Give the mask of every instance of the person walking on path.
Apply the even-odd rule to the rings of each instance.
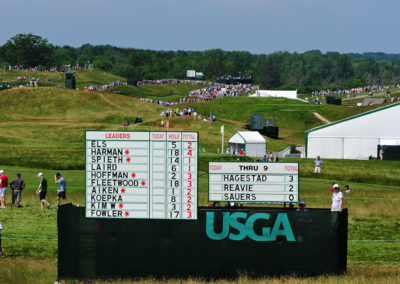
[[[318,173],[319,174],[321,173],[321,169],[324,163],[320,158],[320,155],[319,157],[318,155],[316,160],[314,160],[315,170],[314,168],[314,173]]]
[[[58,191],[57,198],[57,208],[58,208],[60,200],[60,198],[62,198],[65,205],[67,203],[66,194],[66,182],[64,178],[62,177],[60,173],[58,173],[54,176],[55,182],[56,183],[58,183],[60,187]]]
[[[12,191],[12,202],[11,207],[17,206],[18,208],[22,206],[20,205],[21,199],[21,195],[22,191],[25,187],[25,183],[23,179],[22,180],[21,175],[22,174],[18,173],[16,174],[16,178],[10,182],[10,186]]]
[[[0,198],[1,204],[0,208],[6,208],[5,197],[5,193],[7,189],[8,183],[8,177],[4,174],[4,170],[0,170],[0,175],[1,173],[0,180]]]
[[[37,190],[36,193],[37,194],[39,195],[39,199],[41,203],[41,209],[45,208],[44,207],[44,204],[46,204],[48,209],[50,209],[50,203],[45,200],[45,198],[47,194],[47,189],[48,183],[47,185],[47,180],[44,176],[43,173],[39,173],[38,176],[40,178],[40,182]]]

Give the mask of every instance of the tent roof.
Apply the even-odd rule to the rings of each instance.
[[[266,141],[262,135],[258,132],[256,131],[246,131],[242,132],[237,132],[229,139],[229,143],[240,143],[242,144],[247,143],[266,143]]]
[[[316,127],[305,131],[306,135],[306,140],[307,138],[307,136],[312,132],[338,124],[352,120],[361,117],[366,116],[373,113],[378,112],[394,107],[400,107],[400,102],[396,103],[385,106],[368,111],[360,114],[356,115],[340,120],[327,124]]]
[[[384,98],[364,98],[362,102],[362,106],[374,105],[378,104],[382,104],[386,102],[386,99]]]

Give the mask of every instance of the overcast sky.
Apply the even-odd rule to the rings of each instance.
[[[203,50],[215,48],[226,50],[239,50],[267,54],[279,51],[302,52],[314,49],[323,51],[356,52],[373,52],[400,53],[400,40],[398,15],[400,11],[400,1],[396,0],[0,0],[1,13],[0,20],[0,45],[4,44],[8,39],[19,33],[32,33],[46,38],[55,45],[70,45],[76,47],[89,43],[94,45],[107,44],[115,46],[161,50]]]

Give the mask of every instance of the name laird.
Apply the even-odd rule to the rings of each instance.
[[[267,181],[267,177],[266,175],[250,174],[240,174],[236,175],[223,175],[223,181],[231,181],[250,182],[265,182]]]

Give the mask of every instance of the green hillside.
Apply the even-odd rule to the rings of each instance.
[[[65,86],[65,73],[59,72],[43,72],[39,71],[35,72],[15,70],[5,72],[2,68],[0,71],[0,79],[2,79],[2,82],[10,82],[15,83],[18,76],[29,78],[40,78],[39,85],[52,86],[56,86],[58,85]],[[98,70],[91,71],[84,69],[70,69],[76,72],[75,76],[76,80],[76,87],[80,89],[90,86],[99,86],[103,85],[108,84],[115,81],[121,81],[125,82],[127,80],[125,78]]]
[[[0,136],[0,163],[4,165],[15,165],[50,168],[71,169],[84,168],[84,131],[88,129],[137,130],[166,130],[160,127],[161,112],[169,107],[142,101],[136,98],[111,92],[86,92],[82,90],[71,90],[63,88],[41,87],[37,88],[18,88],[0,92],[0,103],[2,107],[0,114],[0,124],[2,128]],[[304,130],[323,124],[313,113],[316,112],[332,121],[353,115],[370,109],[372,107],[352,108],[341,106],[307,104],[300,101],[274,98],[226,97],[209,102],[203,102],[186,105],[195,108],[198,113],[207,117],[210,112],[217,116],[217,123],[210,124],[199,119],[175,117],[169,119],[171,130],[192,130],[200,132],[200,148],[212,153],[217,153],[221,141],[220,126],[225,125],[225,148],[229,137],[237,131],[244,130],[249,121],[252,113],[263,113],[265,118],[275,118],[275,126],[280,126],[280,139],[275,140],[267,138],[267,150],[278,151],[291,145],[304,144]],[[182,96],[192,89],[200,88],[197,86],[173,84],[151,86],[129,87],[132,96],[148,96],[152,98],[165,98],[166,91],[172,88],[176,96]],[[143,123],[132,124],[135,117],[143,117]],[[122,122],[128,120],[132,123],[129,127],[122,127]],[[177,106],[183,108],[185,104]]]
[[[185,97],[191,90],[200,89],[206,87],[206,85],[200,85],[194,86],[183,84],[167,84],[163,85],[143,85],[139,87],[136,87],[128,85],[116,86],[109,91],[116,91],[128,96],[139,98],[146,98],[154,100],[162,100],[166,102],[179,102],[179,99]]]

